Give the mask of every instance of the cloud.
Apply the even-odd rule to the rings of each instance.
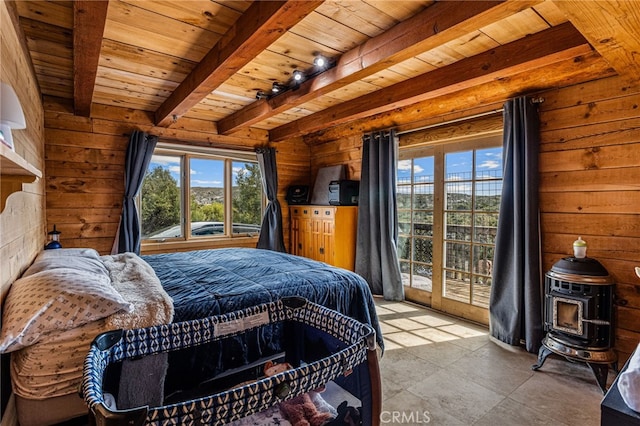
[[[221,186],[222,182],[221,181],[213,180],[202,180],[192,179],[191,182],[192,186]]]
[[[159,155],[153,155],[152,160],[152,164],[157,165],[163,166],[174,165],[178,164],[179,166],[179,160],[175,157]]]
[[[402,160],[398,162],[398,170],[406,171],[410,171],[411,169],[411,160]]]
[[[411,171],[411,160],[402,160],[398,162],[398,170],[401,171],[407,171],[407,172]],[[418,165],[413,165],[413,170],[414,174],[418,174],[425,170],[424,169],[424,168]]]
[[[500,168],[501,165],[499,161],[493,160],[487,160],[477,166],[479,167],[477,168],[494,169]]]
[[[179,165],[168,165],[170,166],[166,168],[172,173],[180,174],[181,168]]]

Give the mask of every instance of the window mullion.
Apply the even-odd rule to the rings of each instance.
[[[435,148],[434,157],[434,204],[433,219],[434,223],[433,238],[433,265],[432,270],[433,276],[432,297],[432,306],[436,309],[440,309],[442,303],[444,275],[444,215],[446,196],[445,197],[444,154],[444,150],[442,146]],[[438,245],[441,249],[435,249]]]
[[[233,165],[231,159],[226,159],[224,163],[224,194],[225,192],[224,201],[224,223],[225,235],[232,236],[233,234],[233,198],[232,169]]]
[[[182,218],[181,218],[183,229],[183,234],[188,241],[191,237],[191,204],[190,200],[191,188],[190,175],[188,172],[190,169],[190,162],[191,158],[188,154],[182,157],[183,166],[181,168],[181,182],[183,189],[183,193]]]

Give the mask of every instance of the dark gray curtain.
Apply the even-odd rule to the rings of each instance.
[[[123,203],[123,208],[119,227],[112,252],[117,253],[132,252],[140,254],[141,232],[135,199],[141,187],[150,160],[158,140],[157,136],[152,136],[137,130],[131,134],[126,154],[125,171],[125,193]]]
[[[504,108],[504,139],[503,144],[504,176],[493,268],[493,276],[490,300],[490,331],[492,336],[510,345],[519,346],[523,339],[528,352],[538,352],[543,336],[542,305],[543,291],[541,273],[538,195],[539,118],[536,106],[527,96],[507,101]]]
[[[285,252],[282,223],[282,215],[280,203],[277,199],[278,179],[276,161],[276,152],[275,148],[260,148],[256,150],[260,169],[261,170],[263,187],[268,200],[268,204],[263,217],[260,234],[257,244],[257,248]]]
[[[383,131],[364,135],[360,186],[359,194],[358,222],[355,272],[365,278],[371,288],[373,294],[383,295],[386,300],[404,300],[404,293],[397,253],[397,240],[398,235],[395,185],[397,168],[397,139],[394,131]]]

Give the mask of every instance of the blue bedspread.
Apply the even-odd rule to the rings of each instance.
[[[352,272],[309,259],[268,250],[241,248],[228,248],[141,256],[154,269],[167,293],[173,298],[175,307],[175,322],[224,313],[242,309],[286,296],[300,296],[354,318],[373,327],[376,332],[378,343],[382,348],[383,344],[373,299],[368,285],[363,278]]]

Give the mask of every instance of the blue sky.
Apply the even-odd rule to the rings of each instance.
[[[190,164],[191,187],[223,187],[224,179],[224,161],[207,159],[192,158]],[[171,175],[179,182],[180,164],[178,157],[158,155],[154,155],[149,167],[150,171],[159,166],[170,171]],[[240,162],[233,162],[233,179],[235,183],[238,170],[242,168],[244,163]]]
[[[473,158],[472,151],[463,151],[445,154],[445,166],[446,180],[451,181],[466,179],[470,179],[473,168]],[[501,177],[503,164],[502,159],[502,148],[500,147],[476,150],[476,177],[488,176],[495,177]],[[433,182],[434,170],[434,165],[433,156],[414,159],[413,163],[414,181]],[[409,182],[411,175],[411,160],[403,160],[398,162],[398,180],[402,182]]]

